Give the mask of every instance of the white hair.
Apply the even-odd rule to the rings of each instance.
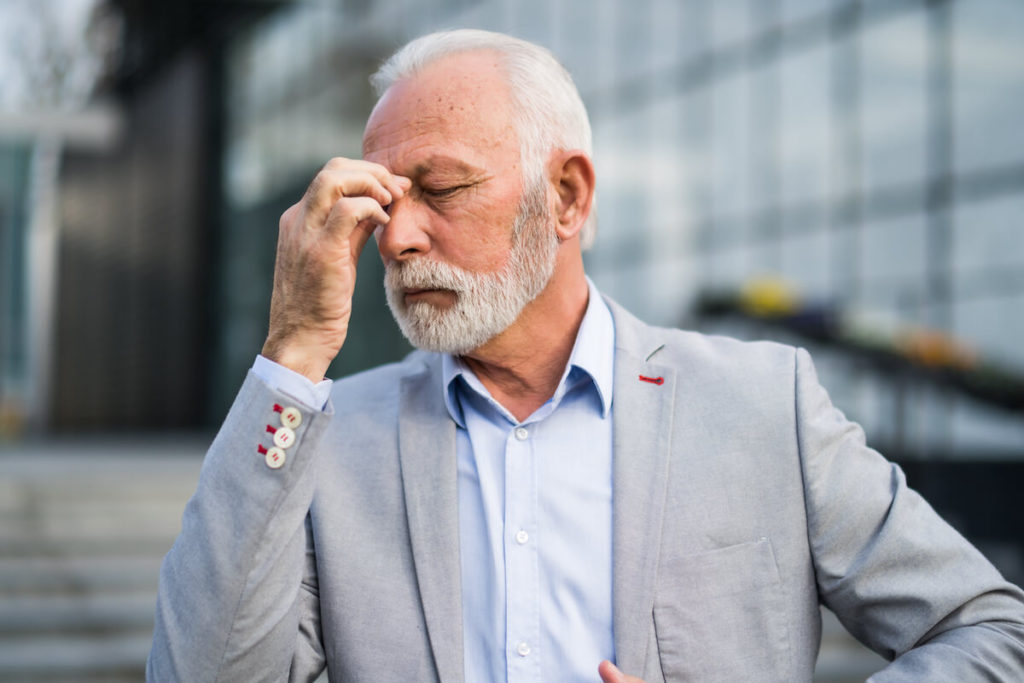
[[[461,29],[433,33],[414,39],[389,57],[371,77],[370,82],[379,98],[398,81],[415,75],[428,65],[444,57],[459,53],[481,50],[492,50],[500,56],[513,104],[512,117],[519,139],[524,186],[536,179],[544,179],[547,157],[553,149],[579,149],[592,157],[592,135],[588,116],[575,84],[567,71],[547,49],[521,39],[499,33],[473,29]],[[596,232],[596,201],[580,233],[581,246],[585,249],[592,245]]]

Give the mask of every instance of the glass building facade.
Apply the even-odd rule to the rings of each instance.
[[[219,411],[225,404],[264,336],[278,215],[300,195],[314,173],[331,155],[358,156],[362,127],[374,101],[366,77],[396,46],[422,33],[449,27],[477,27],[511,33],[548,46],[571,71],[593,118],[598,176],[599,240],[586,257],[588,272],[602,290],[649,322],[796,342],[810,347],[837,405],[867,427],[868,439],[910,458],[1024,457],[1024,421],[1020,412],[967,395],[927,372],[894,373],[843,348],[800,336],[755,318],[702,316],[700,303],[708,292],[740,292],[763,277],[783,282],[791,296],[852,321],[876,338],[899,339],[908,331],[932,330],[971,356],[1020,377],[1024,363],[1024,127],[1024,4],[1007,0],[715,0],[526,0],[514,2],[455,0],[338,1],[292,3],[239,35],[228,47],[219,308],[223,325],[215,361]],[[353,335],[334,368],[341,373],[400,356],[406,347],[384,306],[376,254],[363,256],[355,311],[361,334]]]
[[[25,411],[25,398],[28,394],[28,353],[24,331],[28,325],[26,264],[23,256],[27,251],[28,200],[32,150],[28,144],[7,143],[0,145],[0,438],[20,431]]]

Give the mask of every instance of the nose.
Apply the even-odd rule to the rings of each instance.
[[[392,203],[388,210],[390,217],[388,224],[377,227],[376,238],[379,252],[384,263],[406,260],[415,256],[427,253],[431,247],[431,242],[427,227],[426,218],[407,194]]]

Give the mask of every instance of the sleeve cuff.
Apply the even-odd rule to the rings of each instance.
[[[261,355],[257,355],[252,368],[253,373],[272,388],[288,395],[308,408],[317,411],[323,411],[329,399],[333,382],[327,378],[315,384],[308,378]]]

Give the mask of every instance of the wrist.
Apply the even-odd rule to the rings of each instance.
[[[325,358],[323,354],[315,352],[307,347],[281,344],[268,337],[261,352],[264,357],[292,371],[304,376],[316,385],[324,379],[333,356]]]

